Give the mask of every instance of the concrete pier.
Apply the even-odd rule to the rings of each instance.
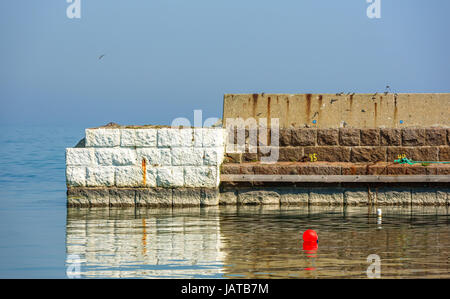
[[[306,94],[298,95],[268,94],[224,95],[223,127],[210,128],[175,128],[160,126],[123,126],[114,124],[86,130],[86,138],[75,147],[66,149],[67,202],[69,206],[133,206],[154,207],[236,205],[448,205],[450,184],[450,94]],[[406,158],[411,164],[394,162]],[[269,156],[277,160],[266,162]]]

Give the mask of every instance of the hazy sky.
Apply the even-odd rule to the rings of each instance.
[[[204,118],[222,116],[223,93],[303,93],[368,92],[383,91],[387,83],[395,92],[450,92],[450,0],[381,0],[381,19],[369,19],[366,14],[367,0],[81,0],[81,19],[70,19],[66,16],[67,0],[1,0],[0,5],[0,124],[75,124],[83,127],[103,124],[112,121],[124,124],[170,124],[175,117],[193,118],[193,109],[202,109]]]

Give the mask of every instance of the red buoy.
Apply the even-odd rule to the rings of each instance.
[[[308,242],[318,242],[318,237],[317,233],[313,230],[311,229],[307,229],[303,234],[303,241]]]

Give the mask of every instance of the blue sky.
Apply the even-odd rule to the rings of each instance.
[[[203,109],[203,117],[221,117],[223,93],[303,93],[368,92],[383,91],[387,83],[395,92],[450,92],[450,17],[450,0],[381,0],[381,19],[369,19],[366,15],[366,0],[99,0],[81,0],[81,19],[69,19],[66,15],[66,0],[2,0],[0,4],[0,124],[41,124],[89,126],[100,125],[112,121],[124,124],[170,124],[175,117],[193,118],[193,109]]]

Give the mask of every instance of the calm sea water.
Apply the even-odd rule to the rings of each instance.
[[[66,270],[79,271],[81,277],[214,278],[367,278],[368,258],[371,253],[380,256],[382,278],[440,277],[450,278],[449,256],[450,246],[449,212],[447,208],[383,208],[383,219],[379,222],[374,212],[367,208],[243,207],[220,207],[177,209],[66,209],[64,148],[75,145],[84,134],[83,128],[39,127],[0,127],[0,278],[67,278]],[[320,234],[318,248],[304,248],[301,235],[306,228],[314,229]]]

